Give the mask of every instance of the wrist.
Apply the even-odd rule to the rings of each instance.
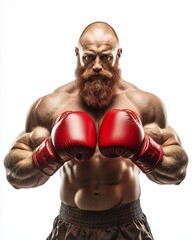
[[[150,136],[146,135],[141,150],[136,154],[130,158],[142,171],[142,172],[147,173],[151,172],[162,160],[163,158],[163,151],[162,146],[155,142]]]
[[[55,150],[50,137],[48,137],[35,149],[34,150],[32,155],[32,159],[37,168],[44,174],[50,176],[51,176],[62,166],[64,162],[59,156]]]

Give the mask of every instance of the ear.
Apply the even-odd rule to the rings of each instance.
[[[76,46],[75,49],[75,53],[77,57],[79,54],[79,50]]]
[[[117,54],[117,55],[120,59],[122,52],[122,48],[119,48]]]

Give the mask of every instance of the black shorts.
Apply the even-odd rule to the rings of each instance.
[[[153,240],[153,237],[145,215],[144,215],[140,206],[140,200],[135,201],[130,203],[119,207],[108,210],[98,211],[81,210],[61,203],[60,214],[56,218],[54,222],[52,231],[47,240]]]

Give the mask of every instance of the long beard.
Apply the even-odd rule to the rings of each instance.
[[[120,79],[121,75],[117,62],[113,67],[106,69],[108,70],[103,69],[98,73],[94,71],[93,71],[91,67],[87,68],[82,67],[78,61],[77,67],[75,72],[80,95],[82,99],[85,103],[88,106],[94,108],[103,108],[109,106],[115,93],[116,87]]]

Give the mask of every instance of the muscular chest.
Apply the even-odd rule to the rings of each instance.
[[[129,99],[127,99],[123,94],[115,97],[112,103],[109,107],[102,109],[97,109],[89,108],[82,104],[82,102],[77,98],[70,98],[64,103],[60,103],[54,111],[53,110],[52,116],[50,116],[52,119],[52,126],[54,126],[54,124],[59,116],[64,112],[69,111],[80,111],[85,112],[91,116],[95,123],[97,130],[99,130],[99,128],[105,115],[109,109],[130,109],[138,113],[140,112],[138,107]]]

